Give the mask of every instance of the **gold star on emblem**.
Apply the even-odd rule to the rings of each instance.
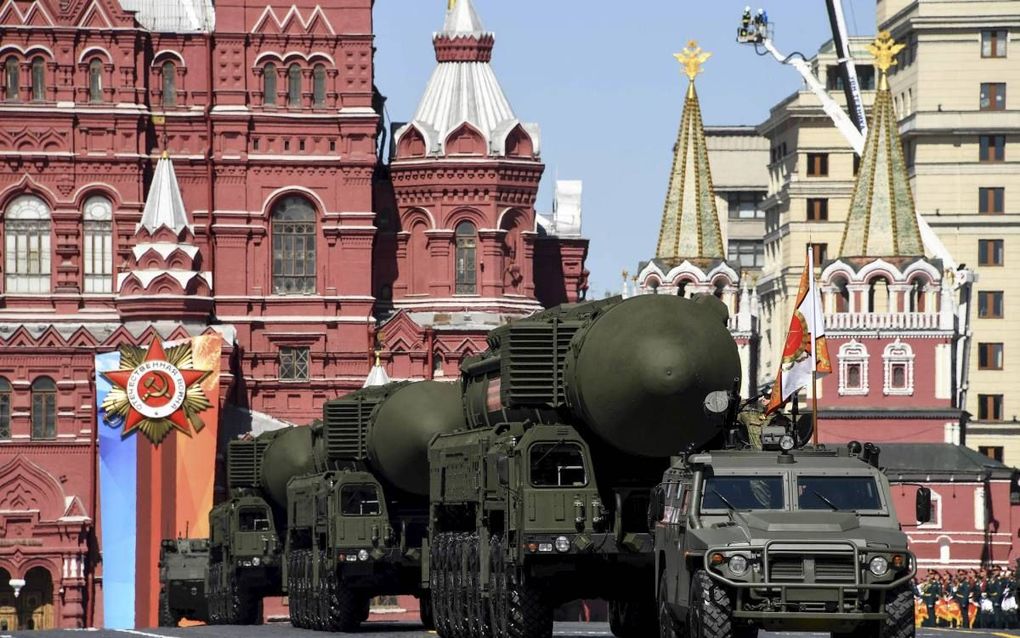
[[[711,57],[712,53],[703,51],[695,40],[690,40],[681,53],[674,54],[674,56],[683,67],[688,78],[693,82],[698,74],[702,72],[702,65]]]

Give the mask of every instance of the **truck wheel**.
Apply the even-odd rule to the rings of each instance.
[[[435,626],[434,617],[432,611],[432,602],[430,592],[423,592],[419,598],[420,614],[420,619],[424,629],[427,631],[434,630]],[[430,583],[431,581],[431,571],[430,573]]]
[[[690,638],[729,638],[734,635],[731,617],[731,603],[728,593],[714,582],[704,570],[698,570],[694,575],[692,582],[688,626]]]
[[[509,607],[508,619],[508,638],[547,638],[552,635],[553,627],[553,609],[545,599],[541,591],[529,583],[525,582],[518,568],[511,566],[508,570],[507,587]]]
[[[177,627],[179,621],[171,611],[168,598],[168,594],[165,592],[161,592],[159,596],[159,608],[158,621],[160,627]]]
[[[324,624],[324,630],[334,632],[350,632],[355,631],[359,628],[362,621],[362,600],[355,591],[345,586],[335,570],[331,570],[326,579],[327,583],[327,596],[329,608],[329,614]]]
[[[212,565],[209,569],[207,584],[209,612],[209,623],[215,625],[221,624],[222,620],[219,590],[220,581],[219,574],[219,565]]]
[[[480,539],[477,533],[470,537],[468,571],[469,580],[470,578],[468,593],[471,605],[472,631],[473,638],[490,638],[491,634],[488,605],[482,594],[480,547]]]
[[[888,615],[881,628],[880,638],[915,638],[914,598],[912,590],[908,585],[902,585],[898,588],[887,592],[886,597],[885,610]]]
[[[430,587],[431,609],[436,631],[438,635],[444,638],[448,638],[449,634],[446,601],[445,563],[443,559],[443,554],[445,547],[446,533],[436,534],[430,546]]]
[[[489,615],[491,626],[491,638],[508,638],[508,628],[509,606],[506,571],[504,555],[504,545],[501,537],[493,536],[490,541],[490,584]]]
[[[287,572],[287,580],[288,608],[291,625],[297,628],[302,628],[301,619],[301,605],[300,588],[298,582],[298,570],[297,551],[292,551],[287,554],[288,569]]]
[[[469,597],[466,576],[468,534],[456,534],[453,541],[451,566],[453,570],[453,612],[452,616],[454,624],[453,631],[455,638],[472,638],[470,627],[470,611],[468,601]]]
[[[658,610],[659,638],[678,638],[677,624],[669,605],[668,588],[668,584],[665,572],[664,571],[659,580],[657,599]]]

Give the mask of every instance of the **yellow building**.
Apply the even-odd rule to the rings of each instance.
[[[1017,391],[1020,366],[1020,279],[1015,274],[1020,259],[1020,5],[1017,1],[989,0],[877,0],[877,28],[890,31],[896,40],[905,44],[890,79],[917,207],[957,261],[977,270],[978,280],[974,288],[972,319],[973,332],[966,406],[972,417],[966,429],[966,444],[1010,465],[1020,465],[1020,395]]]

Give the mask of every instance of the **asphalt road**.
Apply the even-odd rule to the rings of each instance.
[[[23,638],[76,638],[83,633],[89,637],[102,638],[327,638],[337,635],[296,629],[285,623],[273,623],[256,627],[205,626],[170,629],[165,628],[137,630],[58,630],[34,632],[15,632],[8,634],[0,634],[0,638],[14,637]],[[368,623],[360,634],[374,638],[435,638],[435,634],[423,631],[419,625],[408,623]],[[962,631],[931,629],[922,629],[917,632],[918,638],[1020,638],[1020,630],[972,630]],[[599,623],[585,624],[575,623],[556,623],[555,638],[569,638],[612,637],[607,624]],[[829,638],[829,634],[815,633],[781,633],[761,633],[759,638],[775,638],[788,635],[792,638]]]

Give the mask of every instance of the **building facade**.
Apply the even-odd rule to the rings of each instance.
[[[562,238],[537,222],[533,200],[542,171],[537,130],[516,122],[505,130],[437,129],[449,154],[400,155],[392,167],[382,163],[380,97],[374,88],[372,0],[291,1],[279,4],[241,0],[163,2],[159,0],[9,0],[0,5],[0,157],[0,241],[5,253],[0,288],[0,625],[8,629],[102,624],[102,530],[98,519],[95,355],[120,347],[213,333],[223,337],[220,403],[299,424],[314,420],[324,400],[363,386],[377,342],[383,342],[391,375],[405,379],[456,373],[456,357],[484,348],[484,334],[494,323],[584,294],[586,242],[564,218]],[[436,39],[441,65],[480,64],[492,45],[469,0],[447,13],[447,35]],[[434,100],[453,90],[487,91],[492,85],[457,87],[439,83]],[[139,626],[155,623],[155,609],[146,602],[136,616]],[[377,335],[379,321],[389,317],[392,337]],[[482,149],[475,144],[482,133],[500,142]],[[221,428],[222,450],[238,424]],[[480,320],[461,320],[466,313],[485,314]]]
[[[1020,285],[1006,268],[1020,258],[1020,173],[1017,169],[1016,147],[1020,142],[1020,105],[1006,91],[1020,87],[1020,67],[1015,60],[1020,51],[1020,14],[1013,3],[992,1],[954,2],[943,0],[879,0],[876,6],[878,29],[890,31],[897,40],[906,44],[888,81],[900,123],[911,182],[918,208],[958,262],[965,263],[979,275],[971,298],[973,336],[968,365],[966,445],[1012,465],[1020,464],[1020,398],[1016,393],[1015,371],[1020,364],[1020,317],[1014,304],[1020,296]]]

